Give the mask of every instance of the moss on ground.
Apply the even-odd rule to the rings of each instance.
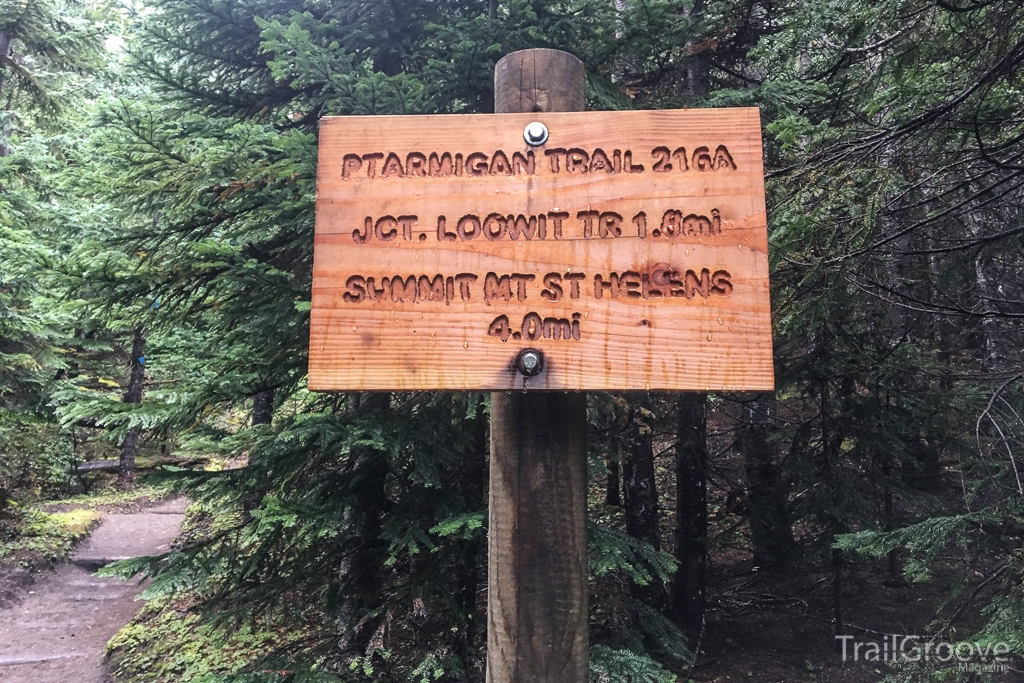
[[[115,679],[120,683],[273,683],[326,683],[341,680],[330,674],[317,671],[296,671],[273,656],[288,651],[303,651],[302,643],[318,630],[328,628],[314,611],[286,607],[259,615],[247,614],[245,620],[235,621],[222,612],[219,619],[201,614],[203,591],[197,587],[174,587],[165,585],[156,590],[158,580],[150,588],[156,596],[149,600],[136,616],[109,641],[107,649]],[[193,502],[187,509],[179,541],[186,545],[198,543],[240,523],[242,511],[231,507]]]
[[[22,552],[36,553],[53,562],[64,559],[72,550],[76,542],[84,538],[101,519],[102,513],[96,510],[86,509],[79,509],[62,512],[46,512],[34,509],[24,510],[14,523],[8,535],[0,544],[0,560]]]
[[[150,500],[157,500],[167,497],[172,491],[166,486],[149,485],[141,485],[128,489],[116,487],[97,489],[86,494],[82,494],[57,500],[52,500],[45,503],[45,507],[66,506],[79,506],[92,509],[109,506],[117,506],[145,499]]]
[[[288,622],[289,628],[271,618],[256,619],[253,624],[219,626],[204,625],[199,614],[193,611],[194,601],[188,597],[161,596],[150,600],[133,620],[112,638],[107,646],[117,681],[134,683],[195,682],[211,683],[215,681],[233,680],[244,671],[251,671],[244,680],[295,680],[291,672],[269,670],[253,664],[278,650],[302,641],[307,634],[305,629],[295,631],[294,622]],[[337,680],[332,677],[319,680]]]

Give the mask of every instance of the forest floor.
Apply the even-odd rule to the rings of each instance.
[[[137,499],[127,504],[103,506],[100,525],[73,553],[70,563],[59,565],[54,571],[32,572],[38,558],[27,553],[0,568],[0,677],[6,683],[51,683],[58,681],[81,683],[99,683],[108,680],[105,664],[105,647],[108,640],[135,615],[142,605],[134,599],[141,589],[138,583],[93,575],[97,568],[115,560],[166,552],[179,531],[186,506],[185,499],[174,499],[147,506],[150,501]],[[53,506],[55,512],[68,512],[82,505],[72,503]]]
[[[853,635],[847,642],[847,659],[843,658],[842,641],[836,640],[831,615],[831,573],[811,565],[779,571],[766,570],[752,571],[750,560],[719,568],[710,590],[712,603],[701,644],[701,654],[691,678],[698,683],[723,683],[727,681],[753,681],[759,683],[876,683],[895,672],[884,658],[894,633],[901,642],[903,636],[933,633],[933,622],[947,592],[942,582],[913,584],[891,579],[886,572],[876,571],[867,563],[846,571],[843,601],[845,624],[844,633]],[[879,661],[865,661],[871,643],[879,644]],[[1006,677],[994,676],[995,681],[1018,681],[1009,672]]]
[[[984,579],[997,568],[980,565],[968,572],[961,558],[950,551],[934,561],[929,581],[909,582],[902,575],[903,558],[891,568],[885,560],[844,555],[842,567],[842,633],[847,635],[845,659],[842,641],[835,636],[832,568],[818,554],[792,558],[779,569],[755,567],[747,538],[719,546],[711,553],[708,574],[708,609],[697,662],[690,674],[678,680],[696,683],[725,683],[731,680],[760,683],[878,683],[891,675],[900,680],[900,667],[894,664],[899,648],[913,656],[915,645],[973,642],[984,621],[979,608],[989,596]],[[981,672],[969,667],[994,663],[991,659],[968,658],[963,669],[955,658],[941,659],[945,651],[922,670],[933,672],[928,680],[1011,682],[1024,681],[1024,661],[1012,658]],[[717,521],[718,528],[734,527],[730,518]],[[955,495],[954,486],[943,493]]]

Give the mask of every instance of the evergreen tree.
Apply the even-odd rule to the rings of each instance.
[[[103,65],[102,42],[109,14],[101,2],[89,8],[75,2],[29,2],[0,2],[0,512],[4,511],[11,488],[47,487],[67,481],[66,438],[54,429],[49,397],[55,378],[66,366],[63,349],[71,333],[72,321],[60,304],[61,290],[53,269],[66,251],[66,237],[61,231],[65,212],[75,210],[74,196],[58,180],[83,118],[76,108],[86,105],[95,88],[82,86],[84,75]]]
[[[442,1],[158,0],[133,30],[131,75],[104,107],[87,146],[66,145],[67,172],[53,186],[33,179],[53,170],[44,140],[8,124],[9,154],[0,159],[0,409],[54,403],[65,426],[89,423],[122,448],[155,433],[174,434],[179,453],[215,455],[240,466],[175,475],[206,512],[211,529],[166,558],[129,563],[124,571],[156,574],[151,595],[191,590],[209,619],[308,621],[320,627],[274,653],[283,661],[348,678],[482,680],[487,397],[476,394],[313,395],[305,390],[317,121],[322,115],[490,112],[493,65],[505,53],[532,46],[570,49],[586,63],[591,109],[759,105],[764,121],[778,390],[774,397],[604,395],[591,401],[593,470],[609,505],[592,507],[593,669],[609,680],[668,680],[667,668],[684,673],[683,629],[692,648],[705,630],[707,557],[717,551],[706,514],[708,501],[732,494],[748,512],[746,546],[760,565],[829,572],[833,628],[843,632],[851,566],[877,556],[912,580],[924,579],[939,552],[953,548],[963,560],[965,583],[976,570],[988,578],[982,637],[1019,644],[1020,585],[1021,413],[1021,62],[1024,57],[1024,12],[1018,3],[911,0],[830,3],[693,0]],[[0,20],[0,98],[51,112],[42,92],[66,82],[39,65],[79,65],[56,31],[74,6],[29,2]],[[728,482],[716,468],[722,453],[742,463],[742,482]],[[52,351],[60,335],[70,337],[62,361]],[[47,381],[64,368],[57,391]],[[56,196],[62,220],[47,206]]]

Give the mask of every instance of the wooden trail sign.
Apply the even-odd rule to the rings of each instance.
[[[639,390],[753,391],[773,389],[766,221],[759,111],[749,108],[652,111],[325,118],[321,121],[309,373],[312,390]],[[515,371],[512,360],[525,347],[543,351],[544,371],[531,378]],[[547,126],[548,140],[539,146],[528,145],[523,131],[534,120]]]

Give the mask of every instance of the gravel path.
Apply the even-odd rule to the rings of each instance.
[[[185,499],[175,499],[134,514],[105,514],[102,523],[76,551],[71,564],[62,566],[50,575],[39,580],[19,604],[0,611],[0,680],[4,683],[101,683],[107,679],[103,658],[105,643],[136,614],[141,605],[133,599],[141,589],[136,582],[123,582],[115,578],[99,578],[91,572],[110,561],[165,552],[179,531],[186,503]]]

